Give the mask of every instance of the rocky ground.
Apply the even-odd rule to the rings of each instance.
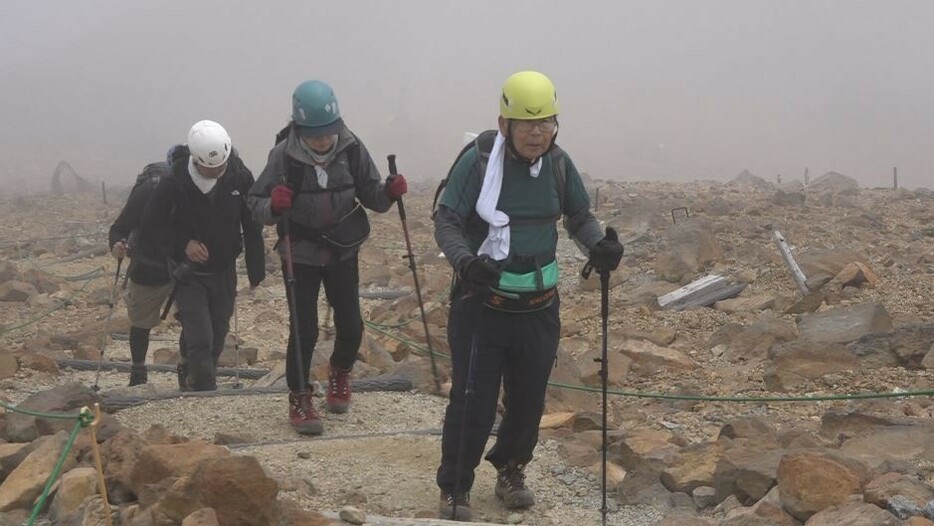
[[[934,192],[857,188],[847,177],[832,173],[809,184],[776,187],[745,172],[732,183],[702,182],[688,184],[589,182],[601,221],[618,229],[628,249],[623,266],[612,278],[610,329],[611,390],[610,423],[610,524],[927,524],[934,515],[934,409],[930,395],[934,382]],[[368,330],[355,375],[362,379],[392,374],[414,380],[412,392],[358,392],[350,414],[326,417],[326,434],[317,439],[299,438],[286,425],[286,394],[224,395],[235,379],[223,378],[219,397],[203,399],[173,397],[112,412],[100,434],[108,490],[124,524],[208,524],[214,512],[221,524],[328,524],[332,515],[350,505],[368,514],[373,525],[383,517],[411,520],[436,513],[437,492],[434,483],[445,399],[433,393],[421,325],[397,214],[371,215],[373,234],[361,255],[361,291]],[[119,303],[105,331],[115,263],[101,248],[119,205],[102,206],[99,196],[82,195],[66,199],[0,200],[0,387],[7,402],[47,410],[70,410],[93,401],[171,393],[176,384],[173,374],[151,372],[149,386],[125,389],[126,372],[104,371],[94,394],[95,373],[63,367],[61,359],[97,360],[128,361],[125,309]],[[520,514],[504,511],[492,495],[493,470],[481,465],[473,498],[477,521],[542,525],[599,524],[599,401],[593,392],[551,387],[538,452],[528,476],[541,504]],[[599,384],[595,362],[601,340],[597,280],[582,282],[576,273],[584,261],[571,240],[561,239],[563,339],[555,381],[596,390]],[[241,289],[238,310],[241,367],[272,371],[250,386],[281,386],[288,311],[276,260],[269,258],[269,279],[255,291]],[[56,427],[5,414],[2,426],[0,508],[16,524],[48,476],[31,451],[61,447]],[[416,188],[406,204],[435,351],[447,354],[445,291],[451,276],[430,235],[430,187]],[[48,513],[76,524],[94,524],[100,513],[87,443],[79,442],[67,480]],[[746,285],[738,297],[682,312],[659,307],[659,297],[708,274]],[[174,365],[178,324],[172,321],[154,331],[149,360]],[[798,293],[771,235],[777,228],[787,239],[808,280],[809,294]],[[925,390],[926,396],[768,403],[747,398],[887,393]],[[313,375],[324,380],[332,330],[325,318]],[[630,396],[634,392],[746,398],[742,401],[668,400]],[[222,365],[237,364],[232,335]],[[209,483],[206,473],[221,473],[231,488]],[[248,514],[238,492],[256,497]],[[446,379],[447,362],[437,361]]]

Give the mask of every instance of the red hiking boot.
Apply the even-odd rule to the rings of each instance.
[[[329,381],[328,390],[326,398],[326,406],[328,411],[334,413],[346,413],[349,408],[351,396],[350,376],[351,370],[344,371],[331,367],[329,371]]]
[[[320,435],[323,431],[323,424],[312,403],[312,395],[311,391],[304,393],[293,391],[289,393],[289,418],[291,426],[300,434],[315,435]]]

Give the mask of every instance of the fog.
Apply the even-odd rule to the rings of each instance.
[[[397,153],[400,170],[414,179],[443,177],[466,132],[494,127],[500,87],[510,73],[524,69],[542,70],[556,82],[562,109],[559,141],[581,169],[596,177],[635,180],[730,179],[744,169],[772,180],[801,178],[806,167],[813,178],[831,169],[854,177],[866,186],[890,185],[894,165],[904,187],[932,186],[934,128],[933,3],[926,1],[693,1],[591,2],[498,1],[308,1],[254,2],[235,0],[134,2],[102,0],[29,2],[5,2],[0,32],[0,185],[47,188],[50,174],[62,159],[87,178],[129,183],[144,164],[162,158],[170,145],[183,141],[192,122],[207,118],[222,122],[254,174],[261,172],[274,136],[289,117],[291,91],[300,82],[313,77],[329,82],[336,90],[346,122],[365,142],[383,171],[386,153]]]

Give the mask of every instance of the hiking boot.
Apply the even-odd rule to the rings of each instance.
[[[508,464],[497,469],[498,473],[495,489],[496,496],[501,499],[507,509],[529,508],[535,504],[534,494],[525,486],[525,480],[524,465],[510,462]]]
[[[289,393],[289,418],[291,426],[300,434],[315,435],[320,435],[323,431],[323,424],[312,403],[312,396],[310,392],[304,393],[293,391]]]
[[[190,391],[190,387],[188,377],[187,364],[178,363],[177,366],[177,375],[178,385],[179,391]]]
[[[145,364],[132,364],[130,374],[128,386],[130,387],[147,383],[148,381],[147,369]]]
[[[344,371],[331,366],[329,373],[329,382],[326,400],[326,407],[329,412],[341,414],[347,412],[349,408],[351,396],[350,376],[351,370]]]
[[[442,490],[440,499],[439,510],[439,518],[444,519],[458,521],[471,521],[471,513],[469,492],[460,492],[456,499],[454,493]],[[455,512],[455,501],[456,503],[456,515]]]

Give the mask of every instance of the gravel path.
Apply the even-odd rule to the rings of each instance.
[[[286,396],[269,395],[166,400],[124,410],[115,414],[120,422],[140,431],[157,422],[171,432],[193,438],[212,440],[216,432],[234,433],[248,437],[251,443],[231,447],[236,453],[254,455],[281,484],[283,495],[294,499],[309,509],[336,511],[346,505],[354,505],[375,514],[397,517],[431,517],[436,513],[438,493],[434,480],[440,449],[440,437],[435,434],[410,434],[415,432],[440,430],[446,400],[435,396],[413,393],[355,393],[352,411],[344,415],[325,415],[326,433],[319,439],[298,437],[286,422]],[[559,456],[557,442],[545,441],[537,450],[538,457],[529,467],[529,482],[541,503],[522,515],[521,523],[546,526],[599,524],[599,484],[596,475],[566,465]],[[520,517],[506,511],[493,495],[494,471],[485,461],[478,470],[476,485],[472,494],[476,519],[494,523],[507,523]],[[609,525],[652,525],[662,517],[661,512],[648,507],[624,507],[611,513]]]

